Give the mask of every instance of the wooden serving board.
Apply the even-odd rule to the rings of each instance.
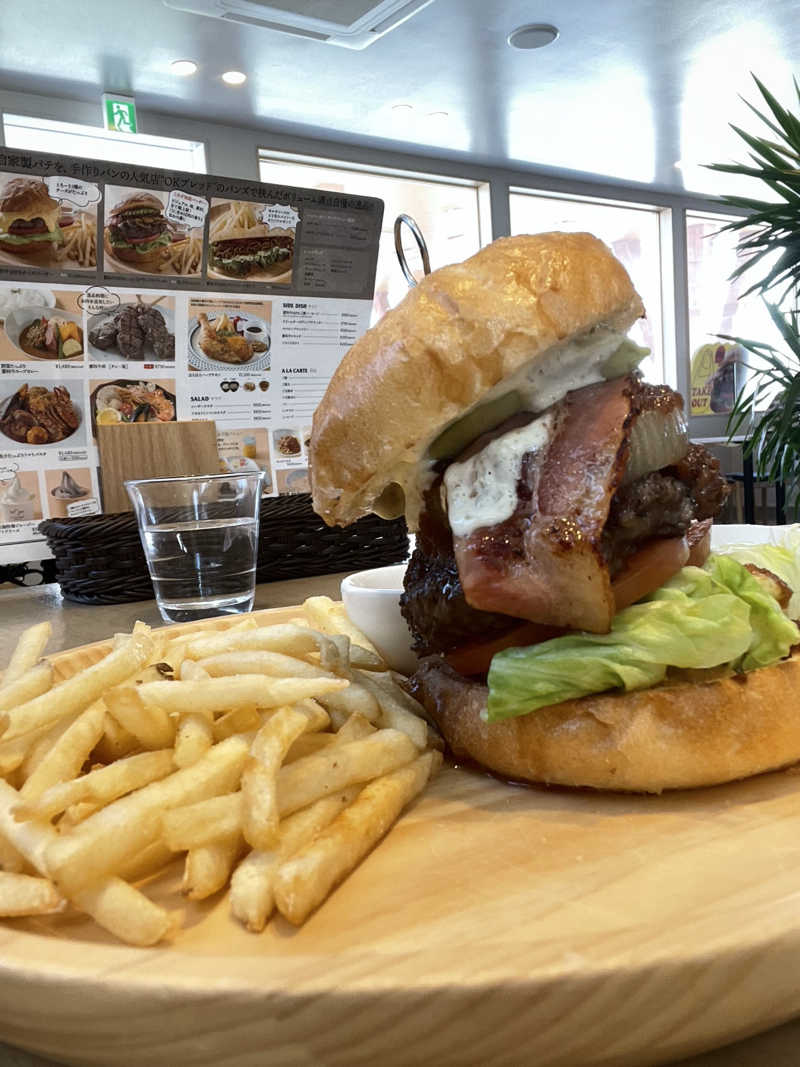
[[[0,924],[0,1038],[69,1064],[137,1067],[168,1064],[223,1067],[365,1067],[435,1063],[438,1067],[548,1065],[627,1067],[667,1062],[768,1028],[800,1012],[800,777],[790,772],[766,775],[738,784],[653,798],[512,787],[478,773],[448,766],[371,855],[299,930],[277,918],[262,935],[250,935],[230,918],[225,894],[199,904],[184,901],[185,925],[174,943],[145,951],[122,946],[80,915]],[[61,676],[97,659],[108,646],[100,643],[53,658]],[[176,864],[146,891],[170,907],[179,899],[180,867]],[[284,621],[297,613],[293,607],[257,613],[264,621]]]

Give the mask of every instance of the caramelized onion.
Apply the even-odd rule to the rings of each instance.
[[[630,457],[623,480],[623,484],[631,482],[652,471],[656,471],[676,463],[685,456],[688,450],[688,432],[684,411],[677,406],[668,411],[656,409],[643,412],[635,419],[630,438]]]

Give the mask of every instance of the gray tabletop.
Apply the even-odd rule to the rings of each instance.
[[[157,626],[161,622],[153,601],[97,607],[78,605],[62,600],[58,586],[50,585],[31,589],[12,589],[0,592],[0,665],[6,661],[19,633],[27,626],[44,619],[51,620],[54,633],[48,650],[53,652],[98,640],[118,631],[129,629],[137,619]],[[686,1067],[793,1067],[800,1062],[800,1019],[728,1046],[680,1061]],[[338,598],[341,574],[299,579],[258,586],[255,608],[281,607],[298,604],[308,595],[326,595]],[[0,1043],[0,1067],[54,1067],[57,1063]],[[736,1034],[737,1020],[731,1018],[731,1033]],[[106,1067],[115,1067],[112,1058]]]

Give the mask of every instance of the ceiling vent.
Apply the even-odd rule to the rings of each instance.
[[[429,4],[431,0],[311,0],[163,0],[165,6],[183,11],[268,29],[353,49],[363,49]]]

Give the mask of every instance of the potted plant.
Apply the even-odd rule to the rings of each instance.
[[[797,309],[800,290],[800,117],[783,107],[757,78],[753,78],[768,109],[766,113],[747,103],[769,132],[761,137],[731,126],[750,148],[750,164],[713,164],[709,169],[759,179],[769,189],[773,198],[762,200],[741,196],[723,196],[723,202],[741,211],[743,215],[721,228],[741,234],[738,247],[743,259],[731,277],[754,276],[758,267],[766,271],[743,294],[760,293],[785,344],[785,351],[755,340],[725,336],[756,356],[758,361],[730,414],[728,426],[729,437],[744,435],[743,455],[752,458],[755,477],[785,486],[787,503],[796,511],[800,502],[800,314]],[[790,297],[794,309],[784,313],[781,309]],[[795,79],[795,89],[800,102],[800,87]]]

